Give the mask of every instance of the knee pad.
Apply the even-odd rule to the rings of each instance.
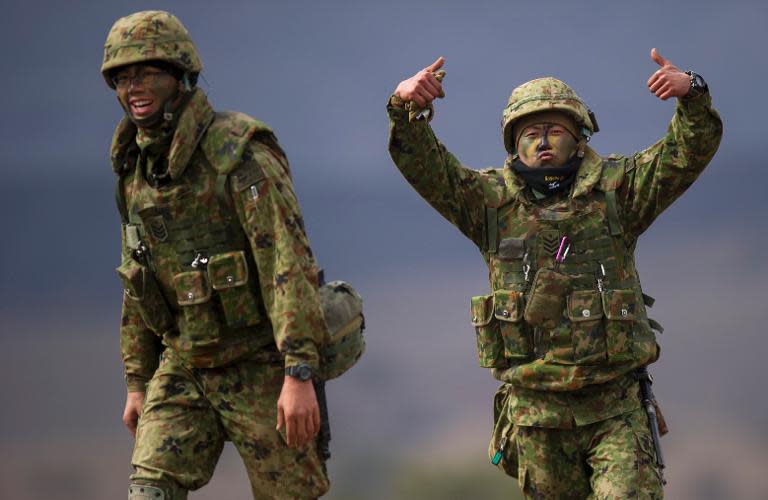
[[[140,484],[130,484],[129,489],[128,500],[170,500],[165,494],[164,490],[158,487]]]

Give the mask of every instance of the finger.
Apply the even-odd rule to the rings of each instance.
[[[651,86],[648,88],[653,92],[654,92],[663,86],[668,84],[668,82],[666,78],[658,78],[655,83]]]
[[[296,421],[295,417],[290,417],[290,416],[286,418],[286,430],[285,432],[286,436],[286,440],[289,447],[294,447],[296,442],[297,432],[297,428]]]
[[[296,434],[294,443],[296,447],[301,447],[306,443],[307,439],[307,426],[308,416],[304,416],[296,419]]]
[[[647,84],[649,87],[655,83],[664,73],[660,70],[658,70],[653,73],[649,79],[648,78]]]
[[[283,406],[278,405],[277,424],[275,429],[279,431],[284,428],[285,424],[285,418],[284,411],[282,407]]]
[[[318,407],[315,407],[313,413],[314,432],[312,434],[313,437],[319,433],[321,429],[322,424],[319,409]]]
[[[651,57],[658,65],[663,67],[664,66],[671,65],[671,62],[659,54],[658,53],[654,47],[651,51]]]
[[[424,69],[429,72],[433,72],[439,69],[444,65],[445,60],[441,55],[436,61],[429,66]]]
[[[660,99],[665,101],[674,95],[674,89],[675,88],[671,87],[669,89],[662,93],[659,97]]]
[[[430,103],[435,97],[425,89],[424,89],[420,87],[416,89],[417,95],[422,98],[425,102],[421,107],[424,107]]]
[[[425,83],[432,92],[436,97],[444,97],[444,93],[443,91],[441,82],[431,73],[426,73],[426,78]]]
[[[426,106],[426,102],[424,98],[418,93],[415,90],[411,97],[411,100],[417,103],[417,104],[420,108],[424,108]]]
[[[670,85],[664,85],[655,92],[654,94],[658,97],[663,100],[662,96],[667,93],[670,92],[673,87]]]

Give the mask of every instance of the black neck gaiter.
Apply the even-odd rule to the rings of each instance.
[[[582,159],[575,155],[563,165],[559,167],[538,167],[532,168],[527,166],[518,159],[513,162],[512,166],[513,170],[521,176],[527,185],[538,192],[547,196],[564,191],[570,188],[574,181]]]

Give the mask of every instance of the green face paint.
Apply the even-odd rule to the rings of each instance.
[[[116,89],[118,100],[131,119],[143,127],[152,127],[158,123],[164,104],[170,99],[174,99],[179,90],[179,82],[171,75],[166,72],[149,65],[137,64],[126,67],[118,72],[115,79],[118,83]]]
[[[532,168],[544,166],[558,167],[564,165],[576,152],[578,145],[577,140],[562,125],[547,123],[541,123],[529,126],[524,129],[518,140],[517,147],[519,158],[525,165]]]

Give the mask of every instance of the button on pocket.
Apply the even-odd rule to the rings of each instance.
[[[578,290],[572,292],[568,298],[568,316],[571,322],[571,328],[573,352],[573,364],[599,364],[605,361],[606,355],[606,348],[605,331],[602,320],[603,312],[601,296],[600,292],[591,290]]]
[[[234,251],[211,256],[207,266],[208,274],[212,287],[220,297],[222,308],[228,325],[235,328],[255,325],[259,323],[261,319],[257,297],[253,290],[254,286],[249,281],[249,273],[245,251]]]
[[[609,362],[615,364],[627,363],[634,360],[633,336],[637,314],[637,297],[634,290],[626,289],[624,290],[607,290],[602,293],[602,304],[606,320],[605,324],[607,349]]]
[[[532,342],[528,327],[523,320],[523,292],[508,290],[497,290],[494,294],[494,316],[499,322],[499,328],[504,345],[505,357],[511,360],[522,360],[528,358],[532,352]]]

